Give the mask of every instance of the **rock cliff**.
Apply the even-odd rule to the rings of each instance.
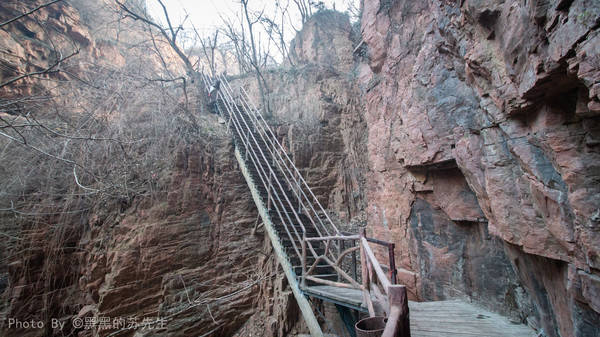
[[[13,141],[2,136],[0,230],[2,236],[0,254],[0,334],[4,336],[133,336],[233,335],[255,311],[259,287],[276,279],[274,271],[263,272],[255,267],[263,255],[270,258],[261,233],[251,234],[258,218],[249,191],[234,158],[232,140],[215,116],[207,115],[203,98],[191,90],[184,100],[180,85],[168,86],[152,80],[162,75],[162,64],[157,56],[144,50],[145,33],[139,26],[123,24],[122,31],[105,23],[118,16],[108,1],[75,1],[57,3],[0,30],[1,69],[0,83],[22,74],[47,68],[59,57],[76,50],[80,51],[53,71],[3,87],[1,92],[3,132],[9,122],[14,125],[31,124],[31,129],[23,128]],[[31,7],[18,1],[0,3],[2,18],[13,17]],[[34,328],[15,322],[42,322]],[[165,46],[163,58],[175,58]],[[176,71],[179,63],[169,62]]]
[[[360,80],[367,107],[369,172],[367,176],[368,224],[375,236],[395,237],[403,267],[417,273],[416,280],[409,272],[403,280],[413,288],[413,297],[428,299],[468,296],[498,310],[504,310],[541,328],[547,336],[597,336],[600,319],[597,302],[599,238],[597,222],[599,206],[598,138],[600,134],[598,114],[598,29],[600,8],[595,1],[382,1],[365,1],[362,25],[366,62],[360,67]]]

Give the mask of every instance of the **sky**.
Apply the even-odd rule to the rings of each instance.
[[[220,16],[230,17],[235,13],[239,13],[240,9],[240,5],[239,0],[163,0],[169,12],[173,25],[177,25],[186,17],[186,11],[189,15],[188,21],[194,25],[197,29],[203,33],[207,33],[214,30],[221,22]],[[249,5],[252,9],[260,11],[264,8],[267,13],[272,12],[274,7],[275,1],[271,0],[249,0]],[[162,17],[162,9],[156,0],[146,0],[149,12],[154,17]],[[353,0],[322,0],[327,8],[333,8],[334,4],[338,10],[343,10],[347,7],[346,3]]]
[[[216,29],[223,26],[223,18],[227,18],[233,22],[239,22],[236,16],[241,17],[241,7],[240,0],[162,0],[167,8],[171,22],[174,27],[178,27],[187,15],[187,19],[183,26],[188,35],[192,38],[187,40],[184,36],[179,38],[179,42],[183,48],[193,48],[199,46],[192,29],[192,24],[203,38],[212,36]],[[284,56],[268,41],[267,34],[260,24],[255,27],[255,39],[262,45],[270,44],[270,57],[278,63],[283,61]],[[264,11],[265,15],[272,18],[276,10],[276,0],[249,0],[249,10],[257,12]],[[154,20],[165,26],[164,16],[162,8],[157,0],[145,0],[148,11]],[[350,3],[355,3],[360,0],[321,0],[327,9],[335,8],[339,11],[345,11]],[[289,11],[292,15],[287,19],[292,22],[295,29],[301,29],[301,17],[292,0],[288,0],[290,4]],[[288,44],[295,37],[295,32],[291,25],[286,24],[284,38]],[[221,34],[219,43],[226,41]]]

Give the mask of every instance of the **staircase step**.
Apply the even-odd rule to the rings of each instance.
[[[313,271],[310,276],[321,275],[325,275],[334,276],[335,274],[335,278],[337,281],[337,274],[333,268],[331,266],[327,265],[317,265],[313,270]],[[299,276],[302,275],[302,268],[299,264],[298,266],[293,266],[294,273]],[[309,270],[312,264],[313,263],[307,263],[307,268],[306,266],[307,271]]]

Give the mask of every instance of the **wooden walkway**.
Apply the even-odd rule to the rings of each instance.
[[[424,302],[415,302],[409,301],[411,334],[412,337],[536,337],[535,331],[524,325],[511,323],[506,317],[493,313],[461,300],[448,300],[446,301]],[[311,286],[304,289],[305,294],[350,307],[364,311],[367,310],[362,306],[362,295],[359,290],[326,286]]]

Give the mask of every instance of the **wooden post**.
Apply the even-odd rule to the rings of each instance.
[[[397,284],[397,272],[395,262],[395,256],[394,252],[395,248],[395,244],[391,243],[388,247],[389,258],[390,268],[390,278],[391,284]]]
[[[364,237],[362,237],[361,240],[365,253],[372,265],[370,265],[375,272],[379,281],[383,287],[384,290],[387,294],[387,289],[391,284],[376,258],[368,243],[367,239]]]
[[[388,289],[388,297],[390,304],[390,314],[384,331],[381,337],[410,337],[410,328],[409,315],[408,300],[406,288],[404,285],[391,285]]]
[[[361,272],[362,280],[363,300],[365,303],[367,305],[370,317],[375,317],[375,311],[370,297],[369,288],[369,280],[367,268],[367,257],[363,245],[362,240],[365,236],[365,230],[364,228],[360,230],[360,236],[361,240],[359,240],[361,256]]]

